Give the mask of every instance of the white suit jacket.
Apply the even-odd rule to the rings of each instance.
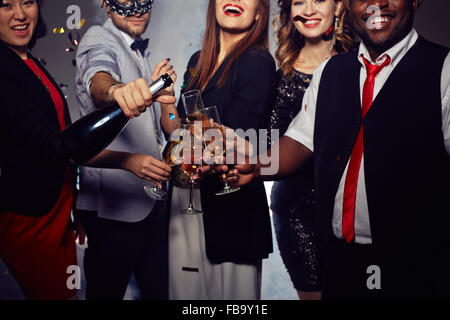
[[[109,18],[102,26],[93,26],[86,33],[79,45],[76,57],[76,93],[81,116],[91,112],[98,108],[93,102],[89,94],[91,79],[95,74],[101,71],[109,73],[119,82],[126,83],[142,77],[150,83],[151,71],[148,51],[145,52],[143,58],[130,48],[130,38],[115,27]],[[151,211],[156,202],[145,194],[143,187],[147,182],[124,170],[114,169],[101,169],[81,167],[80,189],[77,199],[76,208],[85,210],[98,211],[98,217],[127,222],[136,222],[144,219]],[[161,140],[160,117],[160,106],[156,103],[139,117],[131,120],[123,131],[106,149],[147,154],[161,160]]]

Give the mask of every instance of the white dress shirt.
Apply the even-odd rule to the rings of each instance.
[[[151,79],[152,71],[148,61],[146,61],[144,57],[139,50],[132,50],[136,55],[138,62],[140,70],[142,70],[142,78],[147,79],[148,83],[150,84],[149,80]],[[152,111],[152,118],[154,130],[156,135],[161,155],[165,146],[165,143],[162,131],[159,123],[160,115],[156,115]],[[135,40],[128,34],[123,31],[120,31],[126,43],[131,47]],[[147,59],[150,54],[146,50],[145,55]],[[157,101],[153,103],[156,104],[161,107]]]
[[[315,114],[318,90],[322,73],[328,61],[328,59],[318,67],[315,72],[311,83],[305,94],[303,101],[303,107],[291,124],[285,135],[303,144],[313,152],[313,143]],[[360,80],[360,101],[362,101],[362,92],[367,75],[365,66],[362,59],[363,55],[371,64],[381,65],[385,60],[388,55],[391,59],[390,64],[383,68],[375,78],[373,99],[375,99],[394,69],[418,39],[418,34],[413,28],[404,39],[378,57],[376,61],[372,60],[366,47],[362,41],[359,47],[358,58],[361,65]],[[357,185],[354,228],[355,232],[355,243],[368,244],[372,243],[370,224],[366,191],[364,168],[364,156],[361,162]],[[447,151],[450,156],[450,52],[445,60],[442,72],[441,79],[442,119],[442,128],[445,145]],[[332,227],[334,235],[340,239],[343,239],[342,230],[342,215],[343,199],[345,180],[348,168],[349,161],[341,178],[340,183],[335,198],[332,222]]]
[[[152,71],[149,65],[144,59],[144,58],[139,50],[133,50],[135,53],[138,59],[139,65],[141,70],[143,70],[142,75],[142,77],[146,79],[150,79]],[[123,31],[121,31],[121,33],[127,44],[131,47],[135,40],[128,34]],[[149,54],[146,50],[146,55],[148,58]]]

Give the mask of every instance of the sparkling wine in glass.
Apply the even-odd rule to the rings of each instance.
[[[189,199],[188,207],[181,212],[184,214],[193,215],[202,213],[202,211],[194,208],[193,203],[193,191],[195,182],[195,178],[197,169],[201,166],[202,162],[203,143],[198,137],[199,135],[194,127],[193,122],[183,127],[185,131],[185,134],[183,138],[182,151],[182,160],[181,167],[184,173],[190,178]]]
[[[181,129],[182,125],[187,123],[187,120],[179,118],[173,123],[172,132],[164,149],[162,153],[163,161],[167,164],[172,167],[178,164],[180,164],[180,160],[182,156],[182,137],[177,129]],[[147,185],[144,186],[144,190],[148,196],[155,200],[166,200],[168,195],[167,196],[167,191],[163,188],[159,188],[157,184],[151,181],[149,181]],[[162,182],[163,187],[164,186],[165,182]]]
[[[204,104],[201,95],[201,91],[199,90],[191,90],[182,94],[181,97],[184,107],[186,113],[187,114],[189,119],[189,115],[194,115],[198,113],[198,111],[204,109]]]
[[[204,138],[205,148],[208,151],[211,158],[220,157],[224,156],[226,153],[226,140],[224,127],[221,123],[216,106],[211,106],[197,112],[206,116],[207,120],[202,120],[203,133]],[[232,187],[228,182],[224,182],[224,186],[223,189],[215,193],[215,195],[224,195],[232,193],[240,190],[240,187]],[[210,136],[208,130],[212,130],[212,134]],[[228,165],[231,169],[233,165],[229,164]]]

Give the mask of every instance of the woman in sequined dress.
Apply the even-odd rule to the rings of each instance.
[[[278,72],[279,82],[276,101],[268,120],[268,129],[278,129],[280,137],[285,133],[290,123],[301,109],[303,96],[310,83],[314,71],[323,61],[339,52],[350,49],[353,45],[352,37],[346,29],[346,13],[341,0],[278,0],[280,11],[279,15],[274,22],[277,32],[279,46],[275,55],[279,68]],[[278,243],[282,258],[301,300],[321,298],[316,236],[314,230],[315,204],[314,175],[313,160],[311,159],[289,178],[274,183],[271,195],[271,208],[273,212],[274,224]]]

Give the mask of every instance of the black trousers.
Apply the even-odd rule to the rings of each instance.
[[[331,235],[321,254],[322,262],[322,284],[324,300],[405,300],[428,299],[449,299],[449,285],[448,268],[444,258],[440,258],[430,251],[430,247],[422,247],[411,242],[407,245],[392,246],[388,248],[381,248],[371,244],[367,245],[351,243],[349,244]],[[378,268],[380,288],[373,288],[374,268]]]
[[[96,212],[78,210],[88,238],[88,247],[85,252],[84,265],[87,285],[86,300],[118,300],[123,299],[131,274],[135,275],[136,281],[141,293],[141,299],[150,300],[168,300],[168,216],[163,208],[163,202],[157,202],[153,210],[144,220],[133,223],[122,222],[99,218]]]
[[[371,276],[367,272],[367,268],[372,265],[377,265],[378,261],[375,248],[371,245],[364,245],[352,243],[348,244],[343,240],[339,240],[331,234],[330,239],[323,250],[322,273],[322,294],[324,300],[357,300],[376,299],[380,297],[380,292],[376,289],[369,289],[367,285],[367,279]]]

